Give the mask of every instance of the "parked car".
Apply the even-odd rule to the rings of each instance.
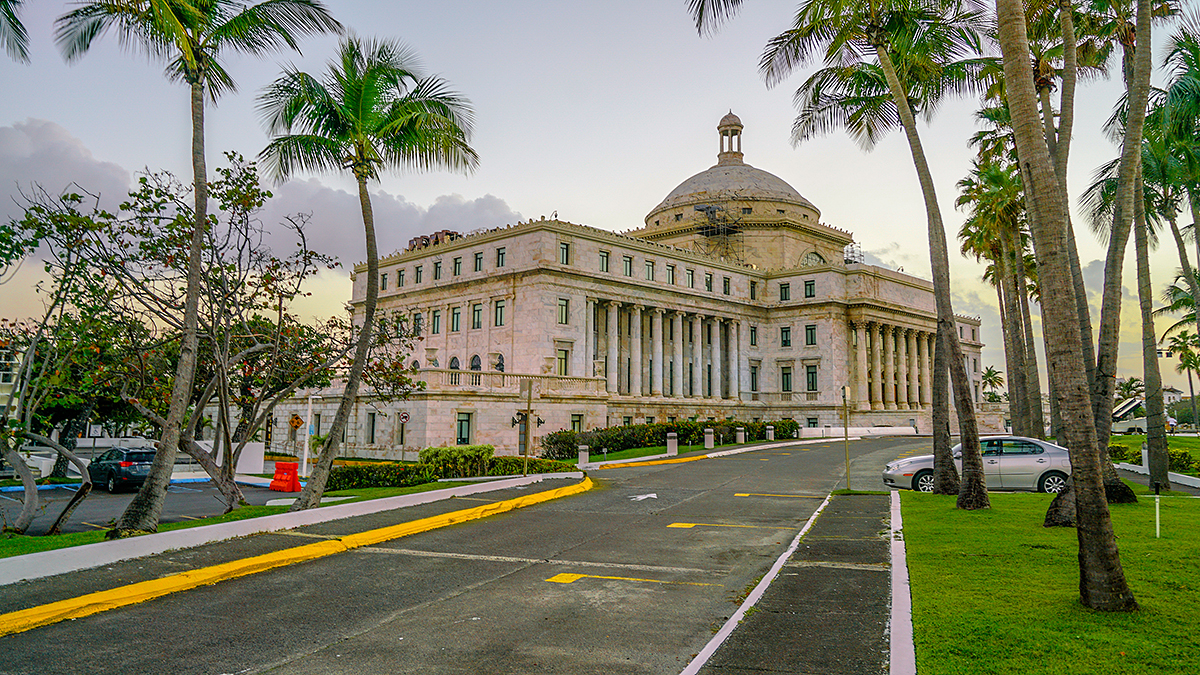
[[[96,458],[88,465],[89,476],[94,484],[103,485],[108,492],[113,493],[126,488],[139,488],[143,484],[155,455],[154,449],[115,447]]]
[[[981,446],[986,483],[989,489],[1022,490],[1056,493],[1064,490],[1071,470],[1068,450],[1053,443],[1036,439],[1014,436],[981,437]],[[934,478],[933,473],[934,455],[923,455],[894,461],[887,465],[883,473],[883,482],[891,487],[929,492],[933,490]],[[952,448],[956,466],[961,473],[961,443]]]

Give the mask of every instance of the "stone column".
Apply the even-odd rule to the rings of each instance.
[[[742,323],[737,318],[730,322],[730,398],[736,401],[742,400]]]
[[[856,398],[858,409],[870,409],[868,360],[867,359],[867,347],[868,339],[866,322],[857,321],[850,324],[856,338]]]
[[[619,302],[609,301],[606,308],[607,314],[607,355],[606,359],[607,375],[607,392],[614,394],[618,393],[619,356],[618,352],[619,340],[619,324],[618,320]]]
[[[683,337],[684,323],[684,314],[677,311],[672,314],[671,320],[673,340],[674,368],[675,377],[673,382],[672,397],[683,397],[684,393],[685,364],[684,357],[684,341]]]
[[[917,330],[909,330],[906,332],[909,363],[907,386],[907,398],[910,409],[918,409],[920,405],[918,398],[919,361],[917,347]]]
[[[895,395],[895,356],[894,349],[895,343],[894,326],[887,326],[882,330],[883,366],[883,394],[884,410],[896,410]]]
[[[642,306],[634,305],[631,309],[630,320],[631,324],[630,373],[629,394],[633,396],[639,396],[643,395],[642,386],[642,366],[643,362],[642,349]]]
[[[875,322],[870,330],[872,339],[871,350],[871,378],[870,397],[872,410],[879,410],[883,408],[882,399],[882,382],[883,378],[882,371],[882,334],[883,328],[881,324]]]
[[[585,319],[583,349],[583,361],[584,367],[582,372],[585,377],[590,377],[594,376],[593,367],[594,354],[593,333],[595,306],[595,299],[591,298],[585,298]]]
[[[691,378],[691,395],[695,398],[703,397],[703,392],[700,385],[701,381],[701,371],[703,366],[702,351],[702,335],[701,331],[703,323],[702,318],[698,315],[692,316],[692,329],[693,335],[692,354],[693,360]]]
[[[722,359],[722,334],[723,320],[719,317],[713,319],[712,326],[713,330],[712,341],[712,372],[713,376],[711,393],[713,398],[721,399],[724,398]]]
[[[652,363],[651,372],[651,395],[661,397],[663,393],[663,317],[664,311],[661,307],[652,309],[651,338]]]
[[[922,407],[929,407],[931,404],[931,381],[930,377],[931,371],[931,362],[932,352],[935,345],[931,340],[931,334],[923,333],[918,342],[920,369],[920,402]]]
[[[901,410],[909,409],[907,395],[908,369],[909,362],[907,336],[909,330],[902,328],[897,328],[896,332],[897,340],[896,354],[897,368],[896,378],[897,400],[897,408]]]

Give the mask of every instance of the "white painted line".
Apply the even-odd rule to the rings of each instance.
[[[358,548],[357,551],[426,557],[531,564],[546,564],[613,569],[624,569],[653,572],[685,573],[713,575],[727,575],[730,569],[706,569],[683,567],[588,561],[565,560],[556,558],[540,559],[507,556],[428,551],[400,548],[388,548],[376,546]]]
[[[827,443],[833,440],[844,440],[840,438],[822,438],[803,440],[794,440],[766,447],[741,448],[723,451],[708,453],[705,457],[713,458],[729,456],[757,450],[772,449],[780,449],[799,445],[803,445]],[[860,437],[852,436],[847,440],[861,440]]]
[[[787,548],[776,561],[768,572],[759,582],[736,611],[705,646],[681,672],[680,675],[696,675],[738,625],[748,610],[756,604],[779,573],[788,559],[796,550],[801,540],[830,501],[831,497],[827,496],[808,520]]]
[[[906,559],[906,549],[903,535],[900,499],[898,490],[891,490],[891,568],[892,602],[889,626],[890,644],[890,675],[915,675],[916,671],[911,610],[911,594]]]

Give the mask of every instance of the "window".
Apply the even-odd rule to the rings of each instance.
[[[380,273],[380,290],[387,290],[388,273]]]
[[[399,269],[396,273],[396,282],[397,288],[402,288],[405,284],[405,269]]]
[[[811,428],[815,428],[819,426],[819,418],[813,417],[807,417],[807,427]]]
[[[977,341],[977,337],[976,328],[972,328],[971,331],[972,337],[972,341]]]
[[[584,414],[571,414],[571,431],[577,433],[583,432]]]
[[[780,342],[782,347],[791,347],[791,338],[790,327],[782,327],[780,330]]]
[[[457,413],[456,436],[456,441],[457,445],[470,445],[471,441],[472,413],[462,412]]]
[[[688,288],[695,288],[694,279],[694,271],[690,269],[686,269],[685,276],[686,284]]]
[[[502,354],[498,354],[495,368],[496,372],[505,372],[504,358]]]
[[[731,279],[728,277],[723,277],[723,294],[729,295],[731,292]]]
[[[496,250],[496,267],[501,268],[505,266],[506,258],[506,247],[498,247]]]
[[[482,361],[480,355],[473,355],[470,360],[469,369],[473,371],[482,371]]]
[[[483,271],[483,252],[476,252],[474,255],[474,264],[473,271],[478,272]]]
[[[506,305],[504,300],[497,300],[495,303],[494,322],[494,326],[501,327],[505,325],[505,313]]]
[[[653,416],[647,416],[645,419],[645,423],[648,424],[654,424],[656,418]]]
[[[557,374],[560,376],[569,376],[569,350],[565,349],[557,349]]]
[[[631,426],[633,418],[630,416],[624,416],[623,419],[623,425],[626,426]]]
[[[633,273],[633,261],[632,257],[628,256],[623,256],[623,272],[624,276],[631,277]]]
[[[312,424],[312,429],[311,434],[317,436],[321,435],[321,413],[314,413],[312,419],[311,426]]]
[[[678,222],[678,221],[682,221],[683,217],[683,213],[678,213],[674,214],[674,220]]]
[[[750,365],[750,389],[753,393],[759,391],[759,366],[755,365]]]
[[[757,300],[757,281],[750,281],[749,288],[750,300]]]
[[[461,308],[457,307],[451,308],[450,323],[450,332],[459,332],[461,327]]]
[[[792,367],[782,367],[780,374],[780,388],[782,392],[792,392]]]
[[[565,265],[570,264],[570,244],[566,242],[560,242],[559,249],[559,263]]]
[[[758,342],[758,334],[756,326],[750,326],[749,333],[749,341],[751,346],[757,346]]]
[[[424,325],[423,327],[423,314],[420,312],[415,312],[413,319],[414,331],[416,335],[421,336]]]
[[[461,275],[462,271],[462,257],[455,257],[453,260],[453,275],[457,276]]]
[[[705,288],[707,292],[712,292],[713,288],[713,277],[712,273],[705,273]]]
[[[367,428],[366,432],[367,440],[366,438],[368,444],[374,444],[376,441],[376,422],[377,416],[375,412],[369,412],[367,416]]]
[[[433,271],[433,280],[440,280],[442,275],[442,264],[439,260],[438,262],[434,262]]]
[[[675,272],[675,265],[668,265],[666,268],[666,282],[671,285],[673,285],[676,283]]]
[[[785,213],[786,213],[784,209],[777,209],[777,214],[780,215],[785,215]]]
[[[790,283],[780,283],[779,288],[779,299],[781,302],[790,300]]]
[[[565,325],[569,323],[569,299],[563,298],[558,298],[558,324]]]
[[[742,207],[740,212],[744,215],[749,215],[753,213],[752,207]]]
[[[655,277],[655,263],[652,261],[645,261],[645,276],[646,280],[654,281]]]
[[[435,310],[432,312],[431,327],[431,333],[436,335],[441,333],[441,310]]]
[[[961,326],[957,327],[959,328],[960,338],[961,340],[963,337],[963,332],[964,334],[963,327]]]
[[[979,371],[977,358],[972,357],[972,361],[973,367],[973,372],[978,373]]]
[[[602,272],[609,272],[609,265],[610,253],[607,251],[599,251],[599,270]]]
[[[817,370],[817,365],[808,365],[806,368],[806,390],[810,392],[814,392],[818,391]]]
[[[815,297],[815,280],[805,280],[804,283],[804,298],[811,298]]]
[[[805,325],[805,346],[814,346],[817,344],[816,325]]]
[[[471,325],[472,329],[478,329],[482,328],[482,316],[483,304],[474,304],[472,307],[472,318]]]
[[[418,284],[422,282],[422,278],[423,266],[419,265],[415,267],[414,274],[414,283]]]

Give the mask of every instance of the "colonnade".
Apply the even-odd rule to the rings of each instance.
[[[931,404],[931,385],[932,359],[936,336],[933,332],[872,321],[855,321],[850,324],[855,335],[852,341],[855,350],[856,376],[855,399],[861,409],[880,410],[906,410],[927,407]]]
[[[586,362],[597,362],[597,375],[604,374],[608,393],[676,398],[740,399],[741,359],[741,320],[617,301],[587,298],[584,353]],[[601,321],[605,327],[602,337],[596,323]]]

